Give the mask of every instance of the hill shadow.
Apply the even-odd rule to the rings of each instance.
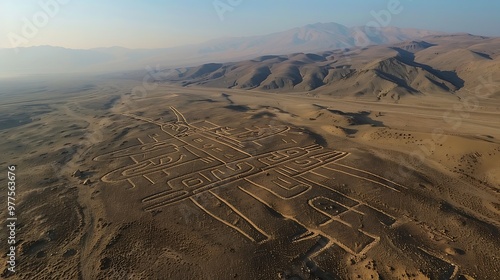
[[[239,112],[246,112],[250,110],[251,108],[247,106],[243,105],[232,105],[234,104],[230,105],[224,106],[224,108]]]
[[[398,52],[398,59],[402,62],[411,66],[422,68],[432,74],[441,79],[449,82],[459,89],[464,86],[465,81],[458,76],[455,71],[444,71],[436,69],[428,65],[419,63],[415,61],[415,57],[414,53],[408,51],[397,47],[392,47],[392,49]]]
[[[328,146],[328,144],[326,140],[323,136],[308,129],[304,127],[301,127],[301,130],[306,134],[313,139],[315,143],[321,146],[326,147]]]
[[[360,125],[369,124],[373,126],[380,127],[385,127],[384,123],[380,121],[372,119],[370,116],[371,112],[369,111],[362,111],[354,113],[350,112],[344,112],[339,110],[331,109],[328,107],[316,104],[312,104],[320,109],[324,109],[332,113],[337,115],[344,116],[350,120],[352,125]]]
[[[234,104],[234,103],[230,97],[231,95],[225,93],[221,93],[221,96],[227,100],[230,104]]]
[[[480,52],[476,51],[472,51],[471,49],[471,52],[481,57],[489,60],[493,60],[490,55]]]
[[[379,70],[375,70],[380,77],[384,79],[392,82],[396,84],[401,87],[405,88],[407,90],[411,93],[418,93],[418,90],[417,90],[412,87],[408,85],[407,81],[401,78],[399,78],[393,75]]]
[[[267,117],[272,118],[276,117],[276,114],[269,112],[260,112],[256,114],[255,114],[250,118],[253,119],[258,119]]]

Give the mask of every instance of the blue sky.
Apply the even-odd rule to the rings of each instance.
[[[218,37],[258,35],[281,31],[315,22],[335,22],[349,26],[362,26],[374,20],[373,12],[387,10],[390,2],[399,3],[400,13],[391,15],[389,25],[452,32],[466,32],[474,34],[490,36],[500,36],[500,1],[480,0],[344,0],[169,0],[134,1],[130,0],[0,0],[0,49],[14,46],[52,45],[73,48],[85,48],[119,46],[134,48],[150,48],[169,47],[201,42]]]

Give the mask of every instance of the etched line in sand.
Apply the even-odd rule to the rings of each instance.
[[[446,258],[435,253],[431,253],[430,251],[419,246],[417,248],[426,254],[430,256],[438,259],[448,264],[453,267],[453,271],[449,278],[450,279],[455,279],[459,270],[459,266],[448,260]]]
[[[328,239],[329,241],[325,247],[312,257],[319,255],[323,251],[331,247],[334,243],[336,244],[347,252],[353,255],[359,255],[348,246],[318,228],[312,228],[300,222],[299,220],[292,216],[286,215],[276,210],[274,207],[258,196],[247,190],[241,187],[237,187],[242,191],[246,193],[261,203],[274,210],[284,217],[288,219],[292,220],[314,234],[315,236],[320,235]]]
[[[173,111],[177,118],[176,124],[166,123],[167,124],[161,123],[147,118],[131,115],[133,114],[123,114],[125,115],[139,120],[144,121],[155,124],[159,126],[163,132],[172,137],[177,139],[187,145],[191,147],[201,151],[201,149],[184,140],[181,136],[188,136],[184,134],[188,132],[192,134],[195,133],[201,134],[205,137],[211,140],[227,147],[233,150],[235,150],[249,157],[253,156],[252,155],[242,150],[224,142],[217,139],[217,136],[215,135],[208,134],[195,127],[190,125],[182,114],[175,107],[171,106],[170,109]],[[182,131],[183,134],[180,135],[175,135],[165,129],[165,127],[169,127],[178,132]],[[212,155],[225,163],[222,159],[218,158],[217,153]]]
[[[257,227],[253,223],[249,223],[252,227],[250,230],[254,230],[257,234],[254,236],[233,224],[229,222],[214,214],[205,207],[193,197],[189,198],[196,206],[209,215],[213,218],[227,226],[237,231],[244,236],[253,242],[261,244],[271,237],[263,231]],[[223,200],[219,199],[219,197],[215,196],[219,201],[229,208],[234,211],[233,209],[234,207]],[[233,212],[237,215],[247,223],[249,222],[249,219],[241,215],[236,212]],[[207,192],[213,195],[215,195],[211,192]]]
[[[208,192],[213,195],[228,206],[230,208],[241,217],[244,219],[258,231],[269,239],[271,238],[271,235],[267,234],[264,230],[260,229],[256,224],[247,217],[231,204],[226,200],[221,197],[215,193],[211,191]]]
[[[127,180],[131,186],[130,190],[131,189],[138,187],[133,183],[133,181],[129,179],[128,179]]]
[[[329,180],[334,179],[336,179],[332,177],[328,177],[324,175],[317,173],[312,170],[311,170],[309,171],[308,172],[316,175],[320,177],[322,177]]]
[[[163,198],[167,198],[166,199],[151,206],[144,208],[145,211],[152,211],[163,207],[172,203],[172,201],[179,201],[188,198],[190,195],[190,193],[186,191],[177,191],[173,193],[169,193],[168,195],[164,195],[160,197],[156,198],[157,197],[148,197],[147,199],[151,200]]]
[[[341,173],[364,180],[380,185],[388,189],[392,190],[396,192],[402,192],[398,190],[380,182],[370,179],[360,176],[347,172],[332,168],[331,168],[327,166],[322,166],[322,168],[329,169],[329,170]]]
[[[133,162],[134,161],[135,164],[138,164],[140,162],[138,161],[132,156],[130,156],[130,158]]]
[[[260,147],[262,147],[264,146],[256,141],[250,141]]]
[[[315,197],[309,200],[308,199],[308,204],[314,209],[318,211],[331,218],[335,217],[348,210],[349,209],[339,204],[335,201],[329,198],[321,196],[317,197]],[[350,226],[350,225],[346,223],[346,224]]]
[[[212,182],[212,181],[209,177],[205,175],[201,172],[199,172],[200,175],[205,178],[208,182]]]
[[[142,175],[142,177],[143,177],[150,182],[152,183],[150,184],[154,184],[155,182],[145,175]]]
[[[343,167],[349,169],[358,171],[375,177],[387,182],[395,185],[405,189],[409,189],[407,187],[395,182],[383,177],[373,173],[360,169],[349,166],[342,164],[338,163],[334,163],[335,165]]]
[[[183,114],[174,107],[173,106],[169,106],[169,107],[176,116],[178,120],[179,123],[181,121],[187,124],[188,123],[186,119]]]
[[[355,209],[354,207],[355,207],[358,205],[364,204],[364,202],[348,196],[330,187],[324,185],[320,183],[316,182],[304,177],[301,177],[301,179],[305,180],[313,184],[315,184],[328,190],[341,196],[342,197],[344,197],[357,203],[357,204],[352,207],[350,207],[336,200],[335,202],[344,207],[349,209],[350,210],[359,214],[364,215],[364,213]]]
[[[358,200],[347,196],[331,187],[315,182],[336,179],[328,176],[326,170],[338,172],[373,183],[398,192],[404,186],[367,171],[336,163],[351,153],[327,149],[317,143],[296,147],[290,147],[292,143],[299,141],[288,137],[293,131],[287,126],[234,129],[223,127],[209,121],[201,121],[190,124],[185,117],[177,108],[169,106],[176,118],[174,122],[164,123],[143,117],[124,114],[137,120],[158,125],[165,135],[155,140],[156,144],[145,144],[141,141],[139,146],[112,153],[108,157],[121,156],[128,153],[133,154],[132,159],[136,164],[131,167],[117,169],[124,175],[132,176],[139,175],[145,182],[131,178],[123,178],[133,187],[155,184],[157,188],[164,172],[167,178],[166,183],[167,188],[143,198],[142,202],[146,204],[144,211],[151,211],[189,199],[200,209],[225,225],[237,231],[250,240],[257,243],[269,240],[271,236],[258,227],[250,215],[246,216],[214,189],[236,182],[238,189],[285,217],[304,227],[307,231],[299,240],[319,237],[324,238],[324,245],[309,257],[313,257],[335,244],[350,254],[357,255],[366,253],[380,241],[380,237],[364,230],[352,219],[343,219],[341,214],[348,213],[353,217],[372,217],[373,213],[369,211],[365,214],[361,205],[378,210]],[[253,143],[252,148],[266,147],[258,141],[274,136],[276,145],[283,149],[252,155],[246,151],[246,145]],[[181,153],[185,156],[189,154],[189,162],[197,163],[190,173],[183,171],[169,175],[170,169],[185,164],[181,154],[177,163],[173,152]],[[280,200],[290,203],[293,198],[301,203],[298,208],[287,208]],[[312,188],[321,190],[323,195],[312,193]],[[319,221],[315,215],[325,217]],[[168,141],[158,139],[170,137]],[[379,211],[382,218],[385,212]],[[285,216],[282,211],[292,215]],[[328,195],[322,188],[329,190]],[[277,210],[276,204],[282,207]],[[388,222],[391,217],[387,215]]]
[[[364,255],[370,250],[374,247],[380,242],[381,238],[377,236],[372,235],[368,233],[367,232],[360,229],[357,230],[363,233],[368,236],[369,236],[374,239],[374,241],[363,248],[359,253],[359,255]]]
[[[300,190],[288,197],[285,197],[276,192],[279,190],[274,190],[270,187],[264,186],[259,184],[252,181],[247,178],[244,178],[244,180],[256,186],[269,192],[283,200],[290,200],[301,195],[302,194],[306,192],[312,188],[310,185],[304,184],[298,184],[291,187],[285,187],[274,181],[272,181],[278,188],[282,189],[286,192],[292,190],[293,192],[296,188]]]

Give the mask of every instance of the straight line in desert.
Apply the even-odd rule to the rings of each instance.
[[[215,166],[209,167],[196,171],[196,173],[197,173],[206,178],[207,177],[202,174],[202,172],[209,171],[213,169],[227,164],[223,162],[223,163],[220,164]],[[211,183],[208,185],[199,189],[195,190],[199,193],[206,191],[207,190],[200,190],[203,189],[208,188],[210,189],[211,184],[222,183],[227,180],[235,177],[233,176],[230,177],[220,181]],[[168,191],[165,191],[149,196],[147,200],[145,201],[153,200],[153,197],[158,197],[154,199],[156,199],[162,196],[163,195],[168,194]],[[247,158],[243,159],[242,159],[232,162],[230,163],[232,164],[237,164],[243,162],[247,162]],[[266,155],[270,155],[274,152],[269,152],[258,156],[261,157],[265,157]],[[248,176],[256,174],[260,174],[266,172],[264,171],[259,171],[261,172],[256,172],[249,175]],[[169,179],[172,180],[180,177],[189,175],[190,174],[187,174],[179,176]],[[194,159],[188,162],[199,160],[200,160],[200,158],[196,159]]]
[[[281,167],[276,167],[278,168],[274,169],[274,171],[282,175],[283,176],[287,177],[291,177],[292,175],[290,172],[285,169],[284,169]]]
[[[161,126],[162,124],[162,123],[152,120],[151,119],[140,116],[135,115],[127,113],[123,113],[122,115],[133,118],[139,120],[155,124]]]
[[[261,147],[263,146],[263,145],[257,142],[255,141],[257,140],[255,140],[251,141],[251,142]]]
[[[189,198],[190,194],[186,191],[177,191],[173,193],[170,193],[176,195],[172,198],[168,198],[170,199],[163,200],[150,206],[145,207],[144,210],[145,211],[152,211],[166,206],[167,205],[172,204],[179,201]]]
[[[178,191],[179,190],[165,190],[160,192],[152,194],[141,199],[142,202],[145,203],[155,200],[160,199],[167,195],[169,195]]]
[[[212,136],[211,134],[207,135],[208,133],[201,131],[202,132],[197,134],[202,134],[206,137],[223,145],[247,155],[248,156],[252,157],[252,155],[242,150],[232,146],[228,145],[228,144],[221,141]],[[171,105],[170,108],[174,113],[176,116],[178,120],[183,122],[188,126],[196,130],[198,130],[199,129],[195,127],[190,124],[189,123],[181,112]],[[234,139],[227,137],[232,140]],[[178,137],[173,136],[173,137],[178,138]],[[164,131],[167,133],[169,132]]]
[[[257,230],[269,239],[272,237],[272,236],[268,234],[261,229],[259,227],[236,208],[231,204],[227,201],[215,193],[211,191],[208,192],[213,195],[218,199],[223,202],[231,209],[240,216],[244,219]]]
[[[351,169],[359,171],[363,173],[365,173],[381,179],[391,183],[395,185],[399,186],[405,189],[409,189],[407,187],[395,182],[383,177],[378,175],[364,170],[358,169],[353,167],[338,163],[333,163],[336,165]]]
[[[209,215],[213,218],[224,224],[229,227],[236,230],[237,231],[252,241],[258,243],[257,241],[245,232],[239,228],[224,220],[210,212],[206,209],[194,199],[192,197],[190,198],[189,198],[193,203],[203,211]]]
[[[169,108],[173,111],[179,121],[181,118],[183,122],[189,125],[189,124],[183,114],[174,107],[173,106],[169,106]]]
[[[284,170],[288,169],[289,170],[293,171],[294,172],[300,173],[300,171],[286,165],[281,166],[279,167],[282,168]]]
[[[216,158],[224,164],[226,164],[226,162],[224,160],[220,159],[217,157],[205,151],[200,148],[199,148],[184,140],[180,137],[177,137],[169,132],[164,130],[162,124],[159,125],[162,131],[168,135],[176,139],[177,139],[182,142],[188,146],[189,146],[203,153],[208,154]]]
[[[133,162],[134,160],[135,165],[136,164],[140,163],[132,157],[134,156],[129,156],[129,157]]]
[[[366,203],[362,203],[368,207],[373,209],[385,215],[390,218],[392,218],[395,222],[388,227],[392,227],[401,220],[401,219],[394,216],[380,209]],[[357,205],[353,207],[357,207],[362,205]],[[354,210],[353,208],[352,210]]]
[[[291,129],[290,128],[289,126],[286,126],[286,129],[282,131],[273,133],[269,135],[262,137],[260,137],[252,141],[267,139],[266,138],[272,137],[278,135],[282,134],[281,133],[287,132]]]
[[[275,210],[276,211],[285,218],[293,221],[300,225],[304,228],[318,235],[321,235],[326,237],[330,239],[331,241],[327,244],[330,246],[326,246],[315,255],[313,256],[315,256],[319,255],[322,251],[328,249],[331,245],[331,244],[335,243],[347,252],[353,255],[358,255],[353,251],[341,242],[330,236],[319,229],[313,229],[303,224],[296,219],[292,216],[285,215],[281,213],[275,209],[269,204],[259,197],[255,195],[241,187],[237,187],[241,190],[268,207]]]
[[[330,198],[326,197],[324,197],[333,201],[343,207],[347,209],[345,212],[339,214],[339,215],[349,212],[347,211],[351,211],[361,215],[365,217],[366,213],[360,211],[355,208],[356,207],[360,205],[367,205],[363,202],[360,202],[360,203],[351,207],[348,206],[340,202]],[[351,199],[353,199],[347,196],[346,196],[347,198]],[[329,214],[327,214],[327,216],[332,216]],[[342,219],[342,223],[346,223],[343,221]],[[317,208],[313,206],[315,209]],[[351,224],[350,226],[352,227]],[[341,194],[340,192],[339,194]],[[357,200],[356,202],[358,202]],[[327,224],[326,222],[325,224]]]
[[[253,182],[246,178],[242,179],[246,181],[248,181],[247,182],[256,186],[264,190],[269,192],[275,196],[280,198],[281,199],[285,200],[289,200],[293,199],[298,196],[299,196],[308,191],[313,187],[311,186],[301,182],[306,189],[292,196],[287,198],[283,197],[277,193],[272,190],[254,182]],[[287,189],[278,184],[276,184],[276,185],[286,191],[290,191],[290,189]]]
[[[196,156],[200,158],[202,158],[202,156],[198,155],[198,154],[191,150],[189,146],[185,146],[185,150],[186,149],[190,152]]]
[[[208,133],[203,132],[202,133],[198,133],[198,134],[202,134],[206,137],[212,140],[230,148],[231,149],[236,150],[250,157],[252,157],[254,156],[238,148],[228,145],[228,144],[221,141],[217,139],[210,135],[211,136],[204,135]]]
[[[304,171],[300,171],[285,165],[281,166],[278,167],[275,171],[285,176],[288,176],[293,178],[298,177],[299,177],[304,174],[318,168],[324,167],[324,165],[331,163],[333,163],[346,157],[350,153],[343,153],[338,155],[338,157],[333,160],[326,162],[322,161],[306,168],[305,169]],[[298,159],[306,155],[308,154],[306,154],[298,158],[287,159],[287,160],[277,163],[273,165],[270,165],[265,168],[265,170],[276,167],[277,165],[286,163],[290,161]],[[294,175],[287,170],[291,170],[293,172],[298,173]],[[320,175],[323,177],[331,179],[322,175]],[[331,152],[333,153],[331,154],[335,153],[337,152]],[[286,174],[282,173],[284,172],[288,174]]]
[[[358,178],[375,183],[382,186],[397,192],[401,192],[400,191],[396,189],[377,181],[373,180],[350,173],[332,168],[326,166],[322,166],[322,168],[328,169],[332,171],[343,173],[350,176]]]
[[[336,179],[332,177],[332,178],[326,176],[315,172],[313,170],[309,170],[308,172],[316,175],[320,177],[322,177],[329,180],[332,179]]]
[[[374,239],[374,241],[364,247],[363,250],[360,251],[359,255],[365,255],[366,253],[380,242],[381,238],[377,236],[374,236],[360,229],[357,230],[368,236]]]
[[[173,106],[168,107],[173,111],[179,121],[183,122],[188,126],[196,130],[198,130],[200,129],[190,124],[185,117],[178,109]],[[219,141],[214,138],[213,137],[212,135],[208,133],[204,130],[201,130],[201,133],[205,134],[209,134],[209,136],[205,135],[207,137],[213,140],[215,140],[222,144],[226,145],[227,146],[226,144]],[[227,138],[230,140],[235,141],[239,143],[242,143],[238,141],[226,136],[218,135],[221,137]],[[211,122],[207,121],[204,121],[210,123],[215,126],[217,127],[221,127],[220,126]],[[240,151],[244,153],[246,152],[242,151]]]
[[[180,159],[175,162],[175,164],[168,166],[157,165],[153,163],[152,162],[153,166],[149,165],[144,166],[139,169],[133,170],[136,171],[132,174],[129,174],[129,175],[125,177],[128,178],[138,176],[143,176],[146,174],[150,174],[159,171],[163,171],[163,170],[177,166],[179,162],[183,157],[180,158]],[[104,182],[118,182],[116,181],[110,181],[103,178],[110,174],[122,168],[124,167],[122,167],[117,169],[112,170],[100,178]],[[194,162],[201,159],[199,158],[195,158],[187,161],[181,162],[179,163],[184,164]],[[127,171],[128,170],[124,170],[121,174],[124,177],[123,172]],[[145,160],[144,163],[146,162]],[[223,164],[218,164],[221,165]]]
[[[322,211],[319,209],[315,207],[308,202],[311,207],[312,207],[319,212],[329,217],[330,219],[324,222],[319,224],[320,227],[327,225],[333,222],[334,221],[338,222],[347,226],[351,228],[353,228],[354,227],[350,224],[344,221],[337,217],[331,215],[326,212]]]
[[[144,174],[141,176],[143,177],[150,182],[152,183],[150,184],[152,184],[156,183],[153,181],[148,177]]]
[[[350,207],[341,203],[337,201],[335,201],[335,202],[344,207],[352,211],[362,215],[365,215],[365,213],[353,208],[359,205],[366,204],[364,202],[354,198],[348,196],[334,189],[317,182],[315,182],[309,179],[302,177],[300,178],[307,181],[308,181],[313,184],[315,184],[328,190],[338,194],[345,197],[358,203],[358,204],[352,207]]]
[[[310,170],[318,168],[325,164],[332,163],[341,159],[350,154],[346,152],[344,156],[344,154],[339,155],[339,158],[334,159],[325,163],[326,162],[320,162],[314,165],[307,168],[307,170],[301,172],[301,173],[298,171],[296,171],[300,173],[294,176],[295,177],[296,177],[309,171]],[[284,164],[291,161],[301,158],[311,153],[310,152],[310,151],[303,147],[295,147],[306,151],[306,154],[303,155],[299,157],[289,158],[289,157],[285,160],[270,165],[266,165],[268,166],[262,169],[267,170],[275,167],[280,164]],[[277,152],[279,151],[272,151],[274,152],[270,152],[270,153]]]
[[[455,264],[448,260],[444,257],[434,253],[432,253],[426,249],[423,248],[419,246],[417,248],[427,254],[436,258],[440,259],[445,262],[450,264],[450,265],[454,266],[454,270],[452,275],[451,275],[449,279],[454,279],[454,278],[458,272],[459,268],[458,265]]]
[[[316,257],[322,253],[324,251],[329,248],[334,244],[336,243],[337,244],[341,247],[348,252],[351,250],[346,250],[342,245],[335,241],[334,240],[334,239],[328,236],[328,243],[324,246],[318,250],[317,250],[308,257],[310,259],[312,259]]]
[[[313,205],[314,200],[316,200],[320,198],[324,198],[332,201],[336,203],[338,202],[329,198],[319,196],[321,197],[316,197],[308,200],[308,204],[314,209],[323,214],[326,216],[330,217],[330,220],[327,221],[319,225],[322,226],[330,223],[334,220],[339,222],[343,224],[352,228],[353,228],[352,225],[344,221],[337,217],[335,217],[339,215],[332,215],[329,213],[325,211],[324,211],[317,207]],[[352,210],[351,208],[346,207],[347,211]]]
[[[208,177],[202,173],[201,172],[197,173],[199,174],[203,177],[209,182],[212,182],[212,180]]]
[[[228,136],[219,134],[209,131],[200,131],[199,134],[201,134],[208,138],[212,139],[216,139],[218,140],[220,138],[229,143],[241,148],[245,147],[244,146],[241,142]],[[215,136],[213,135],[214,133],[215,135]]]

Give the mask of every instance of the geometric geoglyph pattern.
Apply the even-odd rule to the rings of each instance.
[[[383,232],[396,222],[396,218],[357,199],[347,196],[333,187],[344,176],[393,192],[402,192],[406,187],[375,174],[339,163],[348,153],[328,149],[316,144],[302,146],[297,143],[305,136],[285,125],[245,128],[230,128],[206,121],[191,123],[174,107],[169,107],[178,120],[168,123],[157,122],[140,116],[126,115],[134,119],[159,125],[164,135],[150,135],[152,142],[134,146],[95,157],[95,161],[129,158],[130,164],[105,174],[101,180],[111,183],[122,182],[133,188],[140,187],[151,191],[142,200],[145,211],[154,211],[173,204],[190,201],[209,215],[253,242],[264,243],[270,239],[273,232],[272,223],[254,219],[252,213],[263,207],[280,217],[298,224],[301,229],[293,239],[297,241],[313,238],[321,238],[326,241],[307,257],[312,258],[333,246],[353,255],[364,254],[378,243]],[[371,224],[366,230],[362,226],[362,222]],[[270,142],[274,147],[266,147]]]

